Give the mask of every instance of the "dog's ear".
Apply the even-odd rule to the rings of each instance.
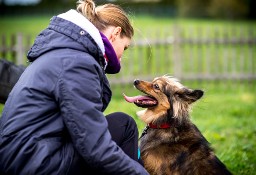
[[[202,97],[204,93],[204,91],[200,90],[196,90],[198,89],[194,90],[184,88],[182,92],[178,93],[179,97],[182,98],[182,99],[190,104],[196,101]]]

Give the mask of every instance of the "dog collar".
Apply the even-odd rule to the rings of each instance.
[[[168,123],[161,124],[160,126],[155,125],[151,123],[149,123],[144,129],[139,139],[139,140],[145,135],[146,135],[149,128],[158,129],[165,129],[170,128],[170,124]]]
[[[151,128],[158,129],[165,129],[170,128],[170,124],[168,123],[164,123],[159,126],[151,123],[150,123],[147,125]]]

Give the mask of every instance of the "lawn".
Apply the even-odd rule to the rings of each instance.
[[[205,93],[204,97],[194,105],[191,115],[191,119],[199,128],[215,150],[217,155],[227,166],[234,174],[241,175],[254,175],[256,170],[256,159],[255,155],[256,141],[256,123],[255,119],[256,115],[256,110],[255,106],[256,102],[256,89],[255,82],[249,85],[245,85],[238,82],[230,84],[222,83],[213,83],[209,82],[195,83],[188,82],[185,84],[189,87],[204,89]],[[128,103],[123,99],[122,94],[123,92],[128,95],[138,95],[138,92],[131,85],[130,88],[122,88],[114,92],[114,97],[111,102],[105,113],[107,114],[119,110],[127,113],[133,116],[137,122],[140,134],[145,125],[138,118],[135,113],[141,109],[132,104]]]
[[[200,88],[204,90],[205,94],[203,98],[195,104],[191,116],[192,121],[195,123],[215,149],[218,156],[235,175],[254,175],[256,171],[256,155],[255,151],[256,145],[256,82],[251,82],[196,82],[184,82],[184,84],[192,88]],[[149,36],[152,39],[163,36],[165,32],[158,35],[158,30],[162,30],[171,33],[173,24],[179,24],[180,27],[188,29],[187,31],[184,31],[184,36],[191,36],[196,37],[200,33],[204,37],[214,32],[201,33],[197,29],[197,25],[207,29],[203,31],[210,30],[224,26],[232,31],[235,27],[239,29],[240,33],[228,33],[227,36],[231,35],[242,36],[246,30],[256,29],[256,24],[251,21],[222,21],[187,19],[154,18],[146,16],[135,17],[131,16],[135,29],[135,38],[141,38],[147,40]],[[31,35],[31,41],[42,30],[48,25],[51,16],[46,16],[40,17],[36,16],[32,17],[23,17],[0,17],[0,36],[3,34],[7,36],[20,32],[26,35]],[[122,97],[122,93],[129,95],[137,95],[137,91],[132,87],[132,81],[130,85],[117,88],[113,86],[113,97],[108,109],[103,113],[107,114],[118,110],[132,115],[135,119],[141,132],[145,125],[137,118],[135,113],[140,109],[134,105],[126,102]],[[255,30],[246,33],[252,34],[244,37],[251,37],[255,38],[256,34]],[[148,35],[149,31],[155,33],[154,35]],[[141,62],[140,54],[136,60]],[[4,106],[0,105],[0,114]],[[192,54],[188,52],[188,57]],[[138,76],[141,74],[138,71]],[[227,35],[225,33],[221,35]],[[126,70],[131,67],[126,68]],[[153,71],[158,72],[158,70]]]
[[[218,20],[196,19],[180,19],[163,17],[159,18],[148,16],[138,16],[130,15],[130,18],[135,30],[135,39],[138,38],[148,40],[149,38],[152,39],[162,38],[166,36],[166,33],[171,33],[173,29],[174,24],[177,24],[179,28],[183,28],[187,29],[182,33],[186,36],[190,36],[198,37],[198,35],[208,37],[214,37],[215,35],[214,30],[222,29],[224,25],[226,30],[231,32],[228,33],[219,33],[219,35],[232,36],[237,36],[244,35],[246,30],[252,30],[248,33],[252,35],[248,36],[248,35],[242,37],[255,37],[256,35],[255,31],[252,29],[256,29],[256,23],[253,21],[238,21],[240,20],[232,21]],[[49,23],[52,16],[36,16],[4,17],[0,17],[0,35],[5,34],[3,35],[9,36],[13,34],[20,33],[27,35],[31,35],[33,40],[44,28],[46,28]],[[212,31],[210,35],[208,31]],[[233,30],[237,28],[240,30]]]
[[[199,128],[215,150],[217,155],[235,175],[254,175],[256,170],[256,159],[255,155],[256,141],[256,123],[255,119],[256,115],[256,110],[255,106],[256,102],[256,89],[255,82],[249,85],[238,83],[240,82],[229,84],[224,83],[202,82],[200,83],[184,82],[185,85],[192,88],[199,88],[204,90],[205,94],[202,99],[197,102],[193,107],[191,115],[191,119]],[[141,109],[132,104],[125,101],[122,96],[122,93],[132,96],[133,95],[138,95],[139,92],[136,91],[131,84],[123,87],[114,87],[113,96],[112,100],[107,109],[104,113],[107,114],[112,112],[121,111],[133,116],[138,126],[140,134],[145,126],[136,115],[136,111]],[[0,105],[0,111],[3,106],[4,105]]]

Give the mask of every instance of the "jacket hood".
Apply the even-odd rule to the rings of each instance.
[[[52,50],[61,49],[73,49],[91,54],[94,58],[99,59],[98,61],[102,68],[106,67],[106,62],[103,56],[105,52],[104,45],[100,33],[96,27],[88,20],[75,10],[69,10],[68,12],[52,17],[49,26],[39,34],[36,38],[32,47],[28,52],[27,57],[31,63],[43,54]]]

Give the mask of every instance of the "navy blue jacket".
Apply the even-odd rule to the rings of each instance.
[[[111,90],[103,68],[104,64],[103,54],[99,47],[90,35],[80,27],[67,20],[57,17],[53,17],[47,29],[41,32],[28,54],[28,58],[31,63],[26,69],[12,90],[5,105],[2,115],[0,129],[0,174],[5,174],[38,175],[42,174],[49,175],[59,175],[70,174],[74,175],[85,174],[90,174],[89,171],[98,170],[94,174],[111,174],[126,175],[147,174],[143,167],[137,162],[131,159],[111,140],[111,136],[108,130],[107,122],[103,113],[111,98]]]

